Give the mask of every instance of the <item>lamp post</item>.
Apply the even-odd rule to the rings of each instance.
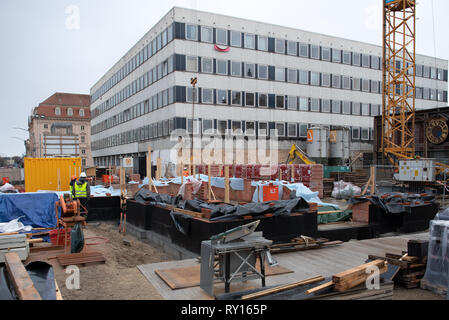
[[[195,110],[195,97],[196,99],[195,91],[196,85],[198,81],[199,80],[195,77],[196,78],[191,78],[192,92],[192,120],[191,143],[190,162],[190,174],[193,175],[196,173],[192,172],[193,166],[193,149],[194,145],[193,140],[194,134],[194,130]]]

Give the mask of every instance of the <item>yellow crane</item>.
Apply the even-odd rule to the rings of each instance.
[[[295,144],[293,144],[289,153],[286,163],[289,164],[293,164],[296,158],[300,158],[305,164],[310,164],[308,165],[315,164],[317,163],[315,162],[309,158],[305,152]]]
[[[409,160],[420,159],[415,154],[415,88],[416,66],[416,0],[383,0],[383,106],[382,119],[382,152],[385,158],[398,169],[398,160]],[[449,166],[445,164],[436,162],[436,175],[443,173]]]

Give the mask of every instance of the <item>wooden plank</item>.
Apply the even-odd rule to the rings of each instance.
[[[35,287],[33,282],[21,261],[19,257],[16,253],[6,253],[5,256],[5,262],[7,270],[16,293],[20,300],[42,300],[40,295]]]
[[[45,241],[41,238],[36,238],[38,239],[27,239],[27,242],[30,244],[41,243]]]
[[[188,288],[200,286],[200,272],[202,266],[198,265],[193,266],[178,268],[158,270],[153,271],[173,290]],[[292,273],[293,271],[290,270],[281,266],[270,267],[266,262],[265,267],[265,273],[267,277],[270,276]],[[260,264],[257,260],[256,268],[260,273]]]
[[[204,216],[204,214],[199,212],[195,212],[178,208],[177,208],[172,205],[167,205],[166,208],[170,210],[172,210],[176,212],[184,214],[197,218],[203,218]]]
[[[211,188],[211,167],[212,166],[208,165],[208,200],[211,200],[211,193],[212,189]]]
[[[242,296],[241,300],[249,300],[258,298],[266,296],[271,294],[280,292],[296,288],[302,286],[307,285],[325,280],[325,278],[321,276],[318,276],[287,285],[280,286],[266,290],[243,296]]]
[[[161,163],[161,159],[159,156],[157,159],[157,167],[156,176],[156,180],[160,180],[162,176],[162,172],[161,171],[162,167]]]
[[[224,202],[226,203],[230,203],[230,191],[229,174],[229,166],[225,166],[225,195]]]
[[[333,281],[329,281],[331,282],[328,282],[319,286],[313,288],[306,291],[307,296],[308,295],[322,290],[333,286],[334,285]]]
[[[337,210],[335,211],[328,211],[318,212],[317,215],[327,215],[337,213],[342,213],[345,211],[341,210]]]
[[[152,177],[151,174],[152,165],[151,158],[151,146],[148,146],[147,156],[146,161],[146,169],[147,177],[150,179]],[[149,182],[149,189],[151,192],[151,179]]]
[[[12,232],[8,233],[0,233],[0,237],[1,236],[16,235],[20,233],[18,232]]]
[[[56,278],[55,280],[56,296],[56,300],[61,301],[63,300],[63,298],[60,290],[57,283]]]
[[[367,268],[373,267],[375,266],[379,268],[380,268],[384,267],[386,263],[385,260],[381,260],[379,259],[356,267],[337,274],[332,277],[332,280],[336,283],[344,281],[346,281],[352,277],[353,277],[357,276],[361,274],[365,274]]]
[[[30,252],[38,252],[47,251],[60,250],[64,250],[64,246],[58,246],[60,245],[55,246],[53,245],[51,246],[44,246],[32,247],[30,248]]]
[[[335,283],[335,289],[339,292],[343,292],[355,287],[365,282],[370,275],[371,274],[359,274],[350,278],[346,278],[346,280],[344,281],[339,282]],[[379,269],[380,274],[384,273],[388,271],[388,269],[387,264]]]

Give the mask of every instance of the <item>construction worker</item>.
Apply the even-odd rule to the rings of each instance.
[[[189,175],[188,167],[186,166],[184,166],[183,173],[182,173],[184,177],[188,177]]]
[[[70,194],[73,195],[74,185],[76,182],[77,178],[76,176],[72,176],[71,179],[69,186]]]
[[[86,212],[87,210],[88,212],[88,201],[90,197],[90,187],[88,182],[86,173],[82,172],[80,176],[80,178],[74,185],[74,187],[72,193],[74,199],[79,199],[80,201],[81,206],[82,204],[81,211],[85,210],[83,208],[84,206]]]

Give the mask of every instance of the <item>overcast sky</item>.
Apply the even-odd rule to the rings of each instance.
[[[22,140],[28,139],[28,133],[15,127],[26,129],[28,117],[35,106],[56,92],[80,93],[89,94],[91,86],[111,67],[154,25],[174,6],[190,8],[244,18],[382,45],[382,0],[278,0],[274,1],[256,0],[72,0],[0,0],[0,90],[1,94],[0,141],[0,154],[6,156],[21,155],[26,151]],[[424,0],[418,3],[417,14],[417,53],[449,59],[449,41],[447,41],[449,4],[448,0]],[[79,10],[79,27],[73,18]]]

